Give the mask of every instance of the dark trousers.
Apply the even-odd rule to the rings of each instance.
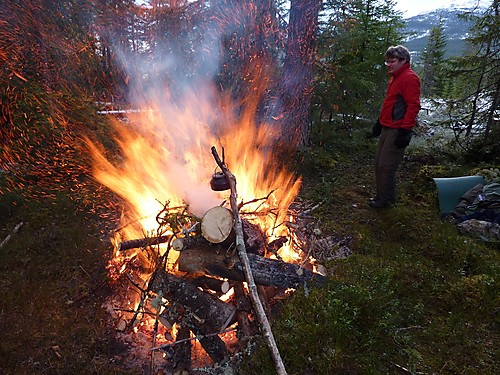
[[[377,199],[383,203],[395,203],[396,199],[396,174],[400,164],[403,159],[405,148],[398,148],[394,145],[395,139],[398,133],[398,129],[390,128],[383,126],[379,139],[377,151],[375,157],[375,169],[376,195]]]

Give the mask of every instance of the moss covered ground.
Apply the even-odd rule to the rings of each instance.
[[[491,243],[461,235],[454,223],[440,219],[437,194],[432,177],[448,177],[468,174],[473,170],[492,166],[465,165],[456,158],[447,160],[424,149],[409,148],[399,174],[399,201],[395,207],[387,210],[375,210],[368,207],[368,200],[373,194],[372,162],[377,141],[367,138],[367,130],[360,129],[347,136],[330,124],[313,130],[311,146],[297,157],[298,171],[305,177],[301,197],[314,202],[323,202],[315,214],[322,231],[340,237],[347,235],[353,236],[352,247],[353,255],[345,259],[324,262],[330,274],[328,287],[299,292],[285,304],[274,328],[283,359],[291,374],[500,374],[498,344],[500,309],[499,286],[500,256],[498,243]],[[248,374],[274,374],[265,350],[261,349],[260,356],[249,359],[252,366],[247,367]],[[256,361],[263,361],[258,371],[254,371]]]
[[[324,235],[352,236],[352,255],[346,259],[324,261],[329,273],[329,281],[325,287],[297,291],[290,300],[284,301],[272,327],[289,374],[500,374],[498,353],[500,256],[497,245],[461,235],[453,223],[440,220],[436,192],[431,177],[462,174],[480,166],[445,160],[421,150],[408,150],[408,158],[401,167],[398,206],[378,212],[367,207],[367,202],[373,191],[372,161],[376,142],[366,137],[367,129],[361,127],[350,134],[329,125],[311,130],[311,146],[298,153],[292,166],[304,179],[300,199],[321,204],[314,214]],[[88,200],[74,199],[78,192],[62,192],[35,201],[21,194],[0,190],[0,241],[11,233],[10,241],[0,248],[0,374],[112,374],[143,373],[142,369],[127,370],[120,361],[125,349],[115,340],[101,302],[110,291],[105,268],[110,252],[110,245],[101,238],[102,220],[88,206]],[[274,374],[274,368],[264,345],[245,360],[240,374]],[[24,223],[17,233],[11,232],[20,221]],[[7,183],[0,177],[0,187]]]

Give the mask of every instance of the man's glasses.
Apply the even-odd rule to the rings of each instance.
[[[386,60],[384,64],[387,66],[393,65],[397,63],[400,60],[396,59],[392,59],[390,60]]]

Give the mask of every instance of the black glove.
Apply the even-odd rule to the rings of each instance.
[[[410,143],[412,136],[413,132],[410,130],[399,128],[398,133],[395,140],[395,143],[394,143],[397,148],[403,148],[407,147]]]
[[[371,134],[373,138],[380,136],[382,130],[382,126],[379,122],[378,120],[377,120],[372,129],[372,130]]]

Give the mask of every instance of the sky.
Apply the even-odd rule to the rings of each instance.
[[[460,6],[464,5],[469,6],[473,6],[479,3],[482,7],[486,7],[492,3],[492,0],[397,0],[396,9],[403,12],[403,17],[406,18],[414,16],[418,14],[441,8],[446,8],[452,5],[456,5]]]

